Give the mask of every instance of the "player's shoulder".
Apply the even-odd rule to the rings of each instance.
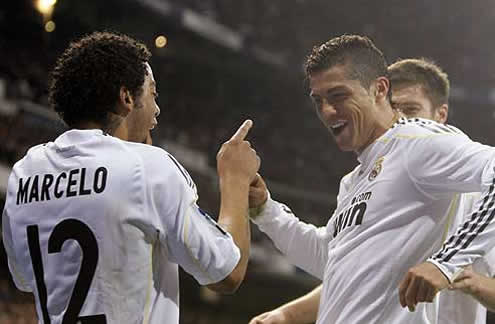
[[[469,137],[459,129],[454,126],[446,124],[442,124],[432,120],[420,118],[414,118],[408,119],[404,118],[400,118],[391,128],[387,136],[394,139],[414,141],[429,141],[433,139],[438,139],[442,141],[451,139],[456,141],[460,138],[469,139]]]
[[[170,153],[163,148],[146,144],[130,142],[122,141],[124,146],[126,146],[127,150],[138,156],[147,167],[163,169],[167,165],[173,165],[176,161]]]
[[[129,142],[125,142],[129,150],[135,151],[135,154],[139,155],[145,168],[147,169],[149,174],[151,174],[155,177],[164,177],[170,179],[170,177],[178,177],[184,179],[189,186],[195,188],[192,178],[187,171],[177,159],[173,155],[163,148],[146,144]]]
[[[47,143],[45,143],[36,145],[31,147],[26,151],[25,155],[16,162],[14,164],[12,168],[14,169],[18,169],[23,168],[27,161],[35,161],[40,158],[42,157],[43,151],[48,144],[53,143],[51,142]]]

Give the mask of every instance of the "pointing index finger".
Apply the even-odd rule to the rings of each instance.
[[[231,140],[241,141],[244,140],[253,124],[253,122],[249,119],[245,121],[244,122],[239,128],[236,132],[231,138]]]

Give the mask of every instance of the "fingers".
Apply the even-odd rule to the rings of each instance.
[[[423,301],[426,301],[430,294],[427,288],[424,283],[425,282],[419,281],[418,285],[416,286],[418,287],[416,297],[414,302],[417,304]]]
[[[230,140],[233,141],[240,141],[244,140],[253,124],[253,122],[249,119],[245,121],[244,122],[239,128],[236,132],[231,138]]]
[[[250,187],[258,187],[258,185],[260,181],[261,175],[260,177],[259,173],[256,173],[256,174],[253,180],[250,184]]]
[[[267,317],[270,314],[268,313],[264,313],[262,314],[257,316],[250,321],[249,324],[261,324],[263,323],[263,319]]]
[[[465,292],[468,292],[469,290],[469,284],[468,280],[460,280],[462,281],[457,281],[452,284],[449,286],[449,290],[461,290]]]
[[[416,300],[420,283],[419,279],[413,277],[411,281],[410,281],[405,294],[405,298],[406,304],[410,311],[414,311],[415,307],[417,303]]]
[[[459,274],[456,278],[454,282],[448,287],[452,290],[456,289],[461,290],[466,293],[471,294],[475,293],[475,286],[474,273],[469,270],[465,270]]]
[[[407,304],[406,299],[406,295],[407,289],[409,285],[411,278],[409,273],[407,273],[405,277],[402,280],[399,287],[399,300],[402,307],[406,307]]]
[[[464,270],[455,278],[454,282],[462,281],[463,280],[471,277],[472,275],[472,271],[470,270]]]

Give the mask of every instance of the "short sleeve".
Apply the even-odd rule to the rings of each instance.
[[[32,290],[27,283],[27,282],[21,272],[21,270],[17,263],[13,243],[12,233],[11,229],[10,220],[7,213],[7,208],[5,208],[2,215],[2,237],[4,246],[7,254],[8,260],[8,266],[15,284],[18,289],[25,292],[32,292]]]
[[[158,221],[160,230],[159,237],[160,243],[165,246],[168,252],[169,261],[177,263],[203,285],[219,282],[230,274],[240,260],[240,252],[229,233],[225,231],[205,212],[200,209],[196,203],[198,198],[195,185],[188,173],[170,154],[166,159],[166,179],[153,178],[151,185],[152,202]]]

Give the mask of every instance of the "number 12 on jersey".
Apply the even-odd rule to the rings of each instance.
[[[67,308],[63,317],[62,324],[106,324],[106,318],[104,314],[87,316],[78,316],[81,310],[86,298],[98,264],[98,245],[95,236],[89,227],[84,223],[76,219],[66,219],[57,224],[49,237],[48,244],[48,254],[61,252],[62,246],[64,242],[70,239],[75,240],[79,245],[82,251],[82,257],[80,270]],[[51,324],[47,306],[47,290],[44,278],[44,270],[39,238],[39,229],[37,225],[29,225],[26,230],[27,232],[28,243],[38,294],[44,324]]]

